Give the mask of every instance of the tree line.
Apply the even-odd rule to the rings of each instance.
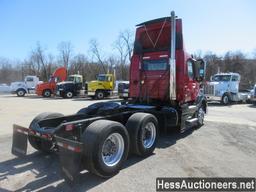
[[[234,51],[236,52],[229,51],[224,54],[224,56],[218,56],[217,54],[211,53],[206,53],[203,57],[206,62],[207,65],[206,70],[206,80],[208,80],[209,81],[211,76],[215,74],[220,72],[221,73],[232,72],[239,73],[241,76],[240,89],[248,89],[253,87],[253,86],[256,82],[256,49],[255,52],[253,56],[249,58],[245,54],[240,51]]]
[[[71,42],[63,42],[59,43],[57,47],[58,51],[57,55],[50,54],[38,41],[32,50],[27,58],[22,61],[15,61],[15,62],[5,58],[0,58],[0,83],[10,83],[14,81],[22,81],[26,75],[35,75],[39,77],[41,81],[47,81],[56,68],[63,66],[67,68],[69,74],[79,74],[83,75],[86,81],[95,80],[97,74],[111,72],[115,69],[116,73],[116,79],[121,80],[128,80],[129,70],[129,65],[131,58],[133,47],[133,35],[134,33],[128,30],[126,30],[121,32],[112,46],[114,50],[114,54],[107,56],[104,54],[98,41],[95,39],[90,40],[89,45],[89,50],[87,55],[83,54],[74,54],[74,48]]]
[[[58,51],[58,55],[53,55],[43,48],[40,43],[37,43],[27,58],[23,61],[10,62],[12,61],[1,57],[0,59],[0,83],[9,83],[15,81],[22,81],[26,75],[36,75],[43,81],[47,81],[56,68],[60,66],[65,66],[68,70],[68,74],[76,74],[78,73],[84,76],[87,81],[94,80],[97,74],[112,71],[115,67],[116,71],[116,80],[129,80],[129,66],[131,59],[133,48],[133,43],[134,39],[133,32],[126,30],[121,32],[116,40],[113,44],[113,48],[116,50],[114,54],[106,57],[103,52],[100,45],[96,39],[92,39],[89,43],[89,47],[88,55],[82,54],[75,54],[73,48],[72,42],[61,42],[57,47]],[[193,55],[196,58],[203,58],[207,64],[206,69],[206,80],[209,81],[211,76],[219,72],[238,72],[241,76],[240,88],[243,89],[251,88],[256,82],[256,50],[252,57],[248,58],[245,53],[238,51],[233,52],[228,50],[222,57],[212,52],[208,52],[203,55],[200,52]]]

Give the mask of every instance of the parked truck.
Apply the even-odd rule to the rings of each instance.
[[[57,84],[56,93],[56,95],[65,98],[73,98],[73,96],[75,96],[79,95],[81,91],[85,89],[86,84],[83,83],[83,76],[81,75],[76,74],[74,75],[69,75],[69,76],[67,80],[68,81],[64,81]]]
[[[12,82],[10,86],[10,90],[12,94],[17,94],[18,97],[22,97],[26,95],[24,94],[35,93],[35,88],[36,86],[39,82],[39,78],[37,76],[31,75],[29,75],[24,78],[24,81],[16,82]]]
[[[128,99],[129,95],[129,81],[122,81],[118,83],[118,94],[119,98],[124,99]]]
[[[87,95],[92,98],[95,99],[102,99],[109,96],[113,95],[113,93],[115,78],[114,74],[106,73],[108,74],[100,74],[97,76],[97,80],[92,81],[88,82],[87,91]]]
[[[249,96],[248,92],[239,92],[240,75],[237,73],[233,73],[229,72],[231,73],[218,73],[211,77],[211,81],[206,84],[204,88],[205,94],[206,96],[209,101],[220,101],[222,104],[227,105],[231,103],[232,102],[247,102],[249,97]]]
[[[129,92],[131,100],[121,104],[113,102],[104,102],[96,103],[81,109],[74,115],[65,116],[59,113],[43,113],[37,116],[31,123],[28,129],[18,125],[14,125],[12,152],[17,155],[26,155],[27,141],[37,150],[47,152],[58,151],[58,153],[63,172],[66,178],[73,181],[81,170],[85,169],[101,177],[107,178],[117,174],[122,167],[129,153],[144,157],[152,154],[156,146],[160,129],[161,130],[177,129],[181,132],[193,127],[199,127],[203,125],[204,121],[204,117],[207,110],[207,100],[200,90],[204,76],[204,60],[194,60],[185,50],[183,41],[182,24],[182,20],[172,12],[170,17],[166,17],[141,23],[137,26],[136,30],[135,45],[130,67],[130,77]]]
[[[67,77],[67,69],[64,67],[60,67],[56,69],[50,78],[48,82],[44,82],[37,85],[36,88],[36,94],[39,96],[47,97],[51,97],[51,95],[55,93],[56,88],[56,84],[59,82],[65,81]]]

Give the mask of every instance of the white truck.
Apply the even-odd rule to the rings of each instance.
[[[220,101],[222,104],[227,105],[231,103],[232,102],[247,102],[249,98],[249,94],[245,92],[239,92],[240,75],[237,73],[233,73],[229,72],[231,73],[218,73],[211,77],[211,81],[206,83],[206,84],[204,88],[204,92],[206,96],[208,101]]]
[[[2,93],[6,93],[10,92],[10,86],[6,85],[8,84],[2,83],[4,84],[0,84],[0,95]]]
[[[35,89],[36,85],[40,82],[38,77],[30,75],[25,77],[24,81],[16,82],[12,82],[10,86],[11,93],[13,94],[17,94],[18,97],[22,97],[26,95],[24,94],[31,93],[35,93]]]

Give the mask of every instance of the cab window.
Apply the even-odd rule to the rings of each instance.
[[[69,76],[68,79],[68,81],[74,81],[74,76]]]
[[[221,82],[226,81],[230,81],[231,75],[217,75],[213,77],[213,81]]]
[[[33,78],[31,77],[27,77],[26,80],[28,82],[33,82]]]
[[[238,81],[239,79],[239,77],[235,75],[233,75],[231,80],[234,81]]]
[[[194,75],[193,70],[193,64],[191,60],[188,60],[187,63],[188,77],[191,79],[193,79]]]
[[[107,77],[104,75],[98,75],[97,80],[100,81],[107,81]]]
[[[143,63],[143,69],[146,71],[154,71],[163,70],[167,70],[167,59],[159,59],[157,60],[144,60]]]
[[[81,77],[76,77],[75,79],[75,83],[81,83]]]

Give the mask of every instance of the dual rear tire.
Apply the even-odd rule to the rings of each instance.
[[[143,157],[144,157],[148,156],[152,154],[156,146],[156,144],[158,137],[158,123],[157,119],[153,115],[146,113],[134,113],[128,120],[126,126],[129,133],[131,143],[130,144],[130,153],[133,154]]]
[[[86,150],[84,152],[85,162],[85,168],[91,172],[101,177],[106,178],[110,177],[118,173],[127,158],[129,153],[138,155],[142,157],[145,157],[153,153],[156,146],[156,142],[158,137],[158,124],[157,120],[153,115],[145,113],[135,113],[129,118],[125,127],[120,123],[108,120],[99,120],[92,123],[87,127],[82,137],[82,141]]]
[[[88,170],[93,173],[101,177],[107,178],[112,176],[119,172],[124,162],[127,158],[129,150],[129,136],[127,131],[124,126],[120,123],[107,120],[98,120],[89,125],[86,129],[82,136],[82,141],[86,149],[84,153],[85,159],[85,165]]]
[[[52,151],[53,144],[52,141],[46,140],[38,137],[29,133],[28,136],[29,143],[30,143],[32,147],[39,151],[46,153],[48,153]],[[29,126],[29,129],[34,131],[38,130],[38,122],[47,119],[61,117],[64,115],[59,113],[54,113],[46,112],[38,115],[34,118]]]

